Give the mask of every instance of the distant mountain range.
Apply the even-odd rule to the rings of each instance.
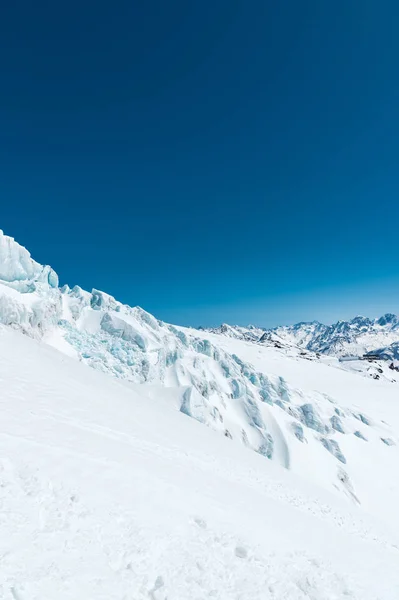
[[[369,352],[378,353],[395,359],[399,359],[399,316],[389,313],[375,319],[360,316],[348,321],[339,321],[331,325],[326,325],[317,321],[309,322],[303,322],[289,326],[281,326],[271,329],[267,329],[251,326],[245,327],[223,324],[216,328],[210,328],[208,331],[234,338],[257,343],[270,343],[293,346],[312,352],[339,357],[354,355],[360,356]]]

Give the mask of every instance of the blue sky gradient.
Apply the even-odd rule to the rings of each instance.
[[[119,2],[21,3],[5,4],[0,25],[2,72],[0,157],[1,171],[0,227],[30,249],[37,261],[51,263],[64,282],[103,289],[127,304],[138,304],[163,319],[183,324],[212,325],[225,321],[269,326],[311,319],[330,321],[362,313],[371,316],[388,311],[399,312],[399,282],[397,245],[399,218],[399,36],[399,6],[393,2],[347,2],[238,0]]]

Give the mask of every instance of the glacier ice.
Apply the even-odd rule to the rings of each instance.
[[[305,404],[300,407],[302,414],[302,421],[307,427],[316,431],[320,433],[328,433],[328,428],[317,413],[316,409],[313,404]]]
[[[330,418],[330,422],[333,429],[343,434],[345,433],[341,419],[336,415],[334,415]]]
[[[381,436],[381,441],[388,446],[394,446],[395,444],[395,442],[390,438],[382,438]]]
[[[346,459],[341,450],[337,442],[333,439],[321,438],[321,442],[326,449],[341,462],[346,465]]]
[[[9,286],[23,293],[35,291],[36,287],[41,284],[53,288],[58,288],[58,275],[48,266],[43,266],[32,259],[28,250],[21,246],[12,238],[5,235],[0,229],[0,282]]]
[[[305,439],[304,432],[302,425],[296,422],[292,422],[291,424],[292,430],[296,438],[301,442],[307,441]]]

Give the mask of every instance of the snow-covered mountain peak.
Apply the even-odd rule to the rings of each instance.
[[[374,320],[363,316],[357,316],[349,321],[341,320],[331,325],[303,323],[297,325],[285,327],[277,327],[273,331],[285,339],[297,344],[299,347],[303,347],[310,351],[339,356],[343,356],[356,354],[361,355],[367,352],[390,344],[399,340],[399,322],[398,317],[392,314],[388,314]]]
[[[289,347],[294,347],[311,352],[340,357],[351,356],[361,356],[369,352],[383,348],[384,350],[392,344],[399,342],[399,316],[389,313],[378,318],[373,319],[360,315],[348,320],[340,320],[331,325],[326,325],[317,321],[303,322],[287,326],[280,326],[270,329],[251,327],[246,328],[224,324],[217,328],[207,329],[212,333],[217,333],[231,337],[263,344],[272,342]]]
[[[386,327],[395,326],[399,325],[399,318],[398,316],[391,313],[387,313],[379,318],[377,321],[378,325],[382,327]]]
[[[349,321],[350,325],[354,327],[362,328],[366,328],[370,327],[371,324],[372,326],[373,321],[369,318],[362,315],[358,315]],[[344,321],[340,321],[344,323],[346,322]]]

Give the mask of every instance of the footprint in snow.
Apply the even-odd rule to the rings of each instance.
[[[207,528],[207,524],[206,521],[199,517],[195,517],[194,520],[195,524],[199,527],[203,529],[205,529]]]
[[[239,558],[243,559],[247,558],[248,554],[247,550],[243,547],[241,546],[237,546],[235,549],[235,555]]]
[[[163,576],[158,576],[155,581],[152,589],[148,591],[148,593],[149,597],[153,600],[157,600],[155,593],[159,590],[164,586],[164,581],[162,577]]]

